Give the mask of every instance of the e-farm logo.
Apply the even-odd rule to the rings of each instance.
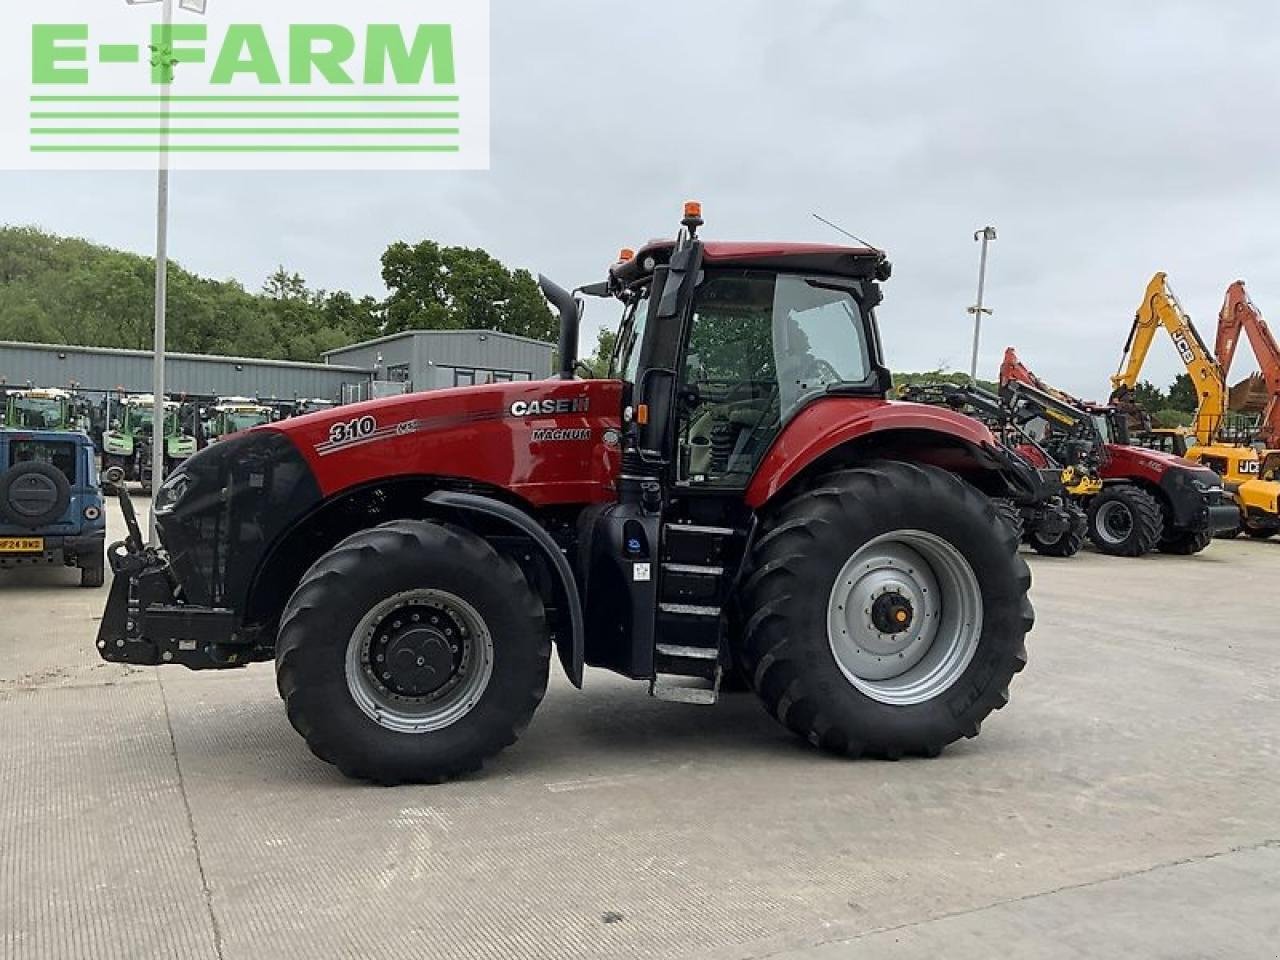
[[[484,169],[489,165],[488,0],[206,0],[59,0],[59,4],[6,4],[6,27],[0,49],[8,66],[1,68],[0,165],[12,168],[151,168],[159,157],[170,166],[207,169]],[[15,61],[26,68],[21,78],[13,76]]]

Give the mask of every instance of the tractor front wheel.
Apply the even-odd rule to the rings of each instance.
[[[1160,541],[1164,526],[1163,513],[1159,503],[1153,496],[1135,485],[1126,483],[1106,488],[1091,500],[1088,511],[1088,530],[1090,539],[1100,552],[1111,555],[1133,557],[1142,556],[1154,550]]]
[[[1085,512],[1076,504],[1067,502],[1063,506],[1067,528],[1056,535],[1048,535],[1034,528],[1027,536],[1027,541],[1038,554],[1063,558],[1074,556],[1082,547],[1086,536],[1087,520]]]
[[[513,743],[529,722],[546,689],[551,651],[543,604],[517,566],[471,532],[428,522],[398,521],[354,534],[325,555],[307,572],[285,608],[276,645],[277,683],[291,722],[319,758],[335,765],[347,776],[385,783],[440,781],[478,769],[484,760]]]
[[[956,739],[976,736],[983,718],[1006,703],[1009,681],[1026,663],[1024,637],[1035,619],[1027,596],[1031,572],[1017,553],[1018,539],[992,502],[952,474],[930,467],[894,462],[879,462],[826,475],[773,511],[752,553],[753,572],[744,587],[745,626],[741,654],[751,682],[770,713],[795,733],[821,748],[851,756],[866,755],[895,759],[907,754],[933,756]]]

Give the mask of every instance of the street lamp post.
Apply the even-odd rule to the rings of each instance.
[[[981,242],[980,262],[976,305],[968,308],[968,312],[974,317],[973,339],[970,375],[972,382],[976,383],[982,318],[984,314],[991,315],[993,311],[984,307],[985,276],[987,263],[989,242],[997,238],[996,228],[989,225],[974,233],[974,240]]]

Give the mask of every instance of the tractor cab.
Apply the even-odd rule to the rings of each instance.
[[[76,395],[66,390],[58,388],[39,388],[10,391],[5,399],[3,419],[0,425],[15,429],[52,431],[70,431],[87,432],[88,422]]]
[[[242,397],[222,397],[208,410],[204,431],[210,442],[216,442],[230,435],[272,422],[278,419],[274,410],[269,406],[250,398]]]

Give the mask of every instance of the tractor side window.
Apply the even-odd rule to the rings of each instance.
[[[866,383],[872,375],[870,352],[860,306],[849,288],[799,276],[783,275],[778,278],[775,292],[773,333],[782,410],[789,413],[811,395],[825,392],[833,385]]]
[[[744,487],[777,431],[780,422],[777,375],[774,361],[772,333],[776,276],[770,273],[730,272],[710,276],[698,290],[682,372],[679,417],[679,480],[692,483]]]

